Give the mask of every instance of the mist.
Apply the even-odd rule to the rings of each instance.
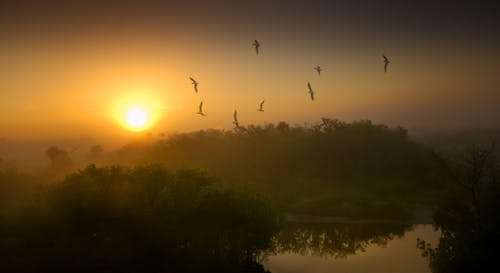
[[[268,1],[256,2],[218,1],[57,1],[2,4],[0,24],[0,208],[0,262],[10,272],[260,272],[412,272],[417,273],[472,272],[482,268],[495,268],[496,247],[499,242],[499,158],[500,124],[497,115],[499,107],[500,11],[491,1],[420,1],[414,4],[401,1]]]

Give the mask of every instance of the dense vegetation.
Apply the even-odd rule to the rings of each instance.
[[[91,162],[101,166],[116,164],[132,166],[139,164],[163,164],[173,169],[191,168],[204,170],[221,178],[224,184],[253,190],[265,196],[284,212],[358,218],[397,219],[411,219],[416,210],[434,206],[445,184],[446,174],[441,165],[442,158],[429,146],[413,141],[403,127],[393,128],[366,120],[355,121],[350,123],[324,118],[319,123],[307,126],[291,126],[284,122],[260,126],[252,125],[227,131],[210,129],[195,132],[164,135],[160,138],[149,136],[145,140],[129,144],[114,152],[104,152],[100,145],[93,145],[83,159],[70,158],[70,153],[56,146],[50,147],[44,152],[50,163],[46,177],[61,175],[78,166]]]
[[[26,200],[30,199],[35,187],[35,183],[32,177],[24,174],[14,167],[0,161],[0,216],[6,214],[13,207]]]
[[[486,268],[491,269],[497,268],[497,250],[500,240],[500,185],[498,180],[500,176],[500,169],[496,160],[495,148],[494,144],[490,146],[473,146],[459,156],[444,163],[451,177],[446,196],[442,199],[434,216],[435,227],[441,231],[441,237],[437,246],[433,246],[424,241],[419,241],[418,245],[424,256],[429,258],[431,269],[437,273],[473,272]]]
[[[70,157],[70,153],[56,146],[49,147],[45,153],[51,165],[41,174],[25,174],[7,162],[0,160],[0,252],[2,267],[15,272],[48,272],[61,271],[86,272],[265,272],[258,258],[269,252],[300,252],[311,251],[318,255],[340,257],[350,255],[372,243],[383,244],[408,230],[409,225],[289,224],[282,230],[278,212],[345,217],[408,220],[417,208],[437,209],[434,218],[435,227],[441,231],[440,245],[434,246],[420,240],[418,246],[429,260],[433,272],[472,272],[480,265],[491,265],[494,261],[495,248],[500,242],[500,219],[498,215],[500,195],[498,180],[500,174],[495,146],[474,146],[456,158],[436,152],[440,149],[412,141],[402,127],[391,128],[368,121],[343,122],[324,118],[320,123],[312,126],[291,126],[285,123],[243,127],[230,131],[210,130],[171,135],[164,138],[129,144],[115,153],[105,153],[99,144],[91,147],[84,161],[104,165],[121,163],[110,167],[98,167],[92,164],[81,170],[71,173],[81,162]],[[447,145],[442,151],[449,153],[452,149]]]
[[[257,256],[268,247],[272,236],[279,230],[279,218],[272,208],[261,198],[251,193],[221,187],[214,178],[202,172],[184,169],[172,172],[159,165],[151,165],[131,168],[115,167],[98,168],[92,165],[83,170],[68,176],[62,182],[45,187],[31,205],[16,214],[2,219],[0,234],[0,254],[2,258],[2,267],[14,272],[203,272],[263,271],[262,267],[256,262]]]
[[[332,119],[324,119],[314,126],[291,126],[283,122],[261,126],[252,125],[231,131],[211,130],[171,135],[167,138],[146,145],[140,143],[130,144],[119,151],[120,158],[134,158],[133,162],[162,162],[173,167],[192,167],[204,169],[221,177],[227,182],[253,188],[267,195],[279,205],[283,210],[301,213],[330,215],[363,218],[392,218],[405,219],[411,217],[412,206],[418,203],[433,203],[443,171],[438,166],[435,154],[431,148],[414,142],[410,139],[406,130],[400,127],[391,128],[364,120],[347,123]]]

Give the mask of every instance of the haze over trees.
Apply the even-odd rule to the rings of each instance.
[[[67,151],[56,146],[49,147],[44,154],[49,160],[48,172],[27,174],[10,162],[2,161],[0,167],[0,253],[4,259],[6,268],[19,272],[44,272],[63,271],[73,267],[75,272],[179,272],[264,272],[261,258],[273,253],[312,253],[319,256],[346,257],[367,248],[371,244],[383,245],[411,229],[411,223],[427,223],[431,220],[442,233],[438,246],[419,241],[418,246],[435,272],[452,272],[492,261],[490,255],[498,241],[498,165],[494,146],[474,146],[459,156],[448,156],[449,146],[444,149],[413,140],[404,128],[387,126],[366,120],[347,122],[325,118],[315,125],[293,126],[286,123],[242,126],[232,131],[211,130],[174,134],[159,138],[148,137],[146,141],[129,143],[118,150],[105,153],[100,145],[91,145],[81,159],[71,158]],[[329,216],[337,221],[371,220],[370,224],[356,224],[340,223],[328,225],[309,223],[283,224],[283,215]],[[420,217],[423,211],[435,210],[434,219]],[[79,165],[95,162],[75,171]]]
[[[173,172],[159,165],[152,165],[130,168],[116,166],[101,168],[92,165],[66,177],[62,182],[48,186],[30,206],[2,225],[0,240],[0,252],[3,258],[2,267],[19,272],[44,272],[65,271],[71,268],[72,272],[215,272],[231,272],[261,267],[255,262],[260,253],[269,246],[271,238],[279,229],[279,217],[263,199],[251,193],[220,187],[215,178],[196,170],[181,169]]]
[[[173,134],[152,143],[138,143],[123,147],[119,152],[122,159],[127,159],[131,162],[161,162],[177,168],[192,167],[203,169],[222,177],[226,182],[252,188],[269,196],[285,209],[303,213],[325,214],[355,217],[411,218],[411,209],[407,204],[417,199],[422,203],[434,198],[434,190],[438,189],[443,172],[438,166],[436,154],[431,147],[416,142],[410,139],[406,130],[400,126],[392,128],[366,120],[356,121],[348,123],[333,119],[324,118],[317,124],[310,126],[292,126],[284,122],[262,126],[251,125],[230,131],[216,130],[206,130],[189,133]]]
[[[52,146],[47,149],[45,153],[48,158],[49,158],[51,163],[51,167],[54,172],[66,172],[70,170],[73,166],[73,164],[74,164],[67,151],[58,147],[59,146]]]

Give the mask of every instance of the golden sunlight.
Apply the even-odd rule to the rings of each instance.
[[[114,115],[119,124],[131,131],[143,131],[149,129],[155,125],[160,118],[160,110],[163,108],[158,104],[156,100],[144,94],[129,94],[124,96],[118,100],[114,108]]]
[[[126,112],[125,118],[128,125],[132,128],[138,130],[144,129],[146,124],[147,124],[149,117],[147,110],[137,107],[133,107]]]

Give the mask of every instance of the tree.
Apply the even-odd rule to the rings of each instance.
[[[73,162],[70,157],[67,151],[61,149],[57,146],[51,146],[46,150],[45,155],[50,159],[52,168],[57,171],[67,171],[71,169],[73,165]]]
[[[103,152],[103,148],[99,145],[94,145],[90,147],[88,154],[91,159],[97,159],[101,156]]]
[[[484,268],[496,268],[497,249],[500,242],[500,217],[498,213],[500,209],[500,192],[498,183],[499,167],[495,158],[495,144],[493,143],[489,146],[472,146],[463,154],[456,159],[446,161],[443,166],[448,170],[451,178],[448,195],[442,200],[434,216],[435,228],[441,231],[438,247],[434,247],[423,240],[418,240],[418,244],[423,256],[428,258],[433,272],[440,273],[471,272],[477,271],[479,267]]]
[[[16,223],[7,232],[0,232],[0,256],[6,259],[1,268],[7,267],[10,272],[118,272],[265,272],[256,258],[270,243],[271,238],[279,229],[279,218],[265,200],[253,194],[229,189],[216,184],[217,180],[204,172],[191,169],[170,170],[160,165],[150,165],[131,167],[114,166],[101,168],[91,165],[86,168],[67,176],[61,182],[50,185],[25,222]]]

